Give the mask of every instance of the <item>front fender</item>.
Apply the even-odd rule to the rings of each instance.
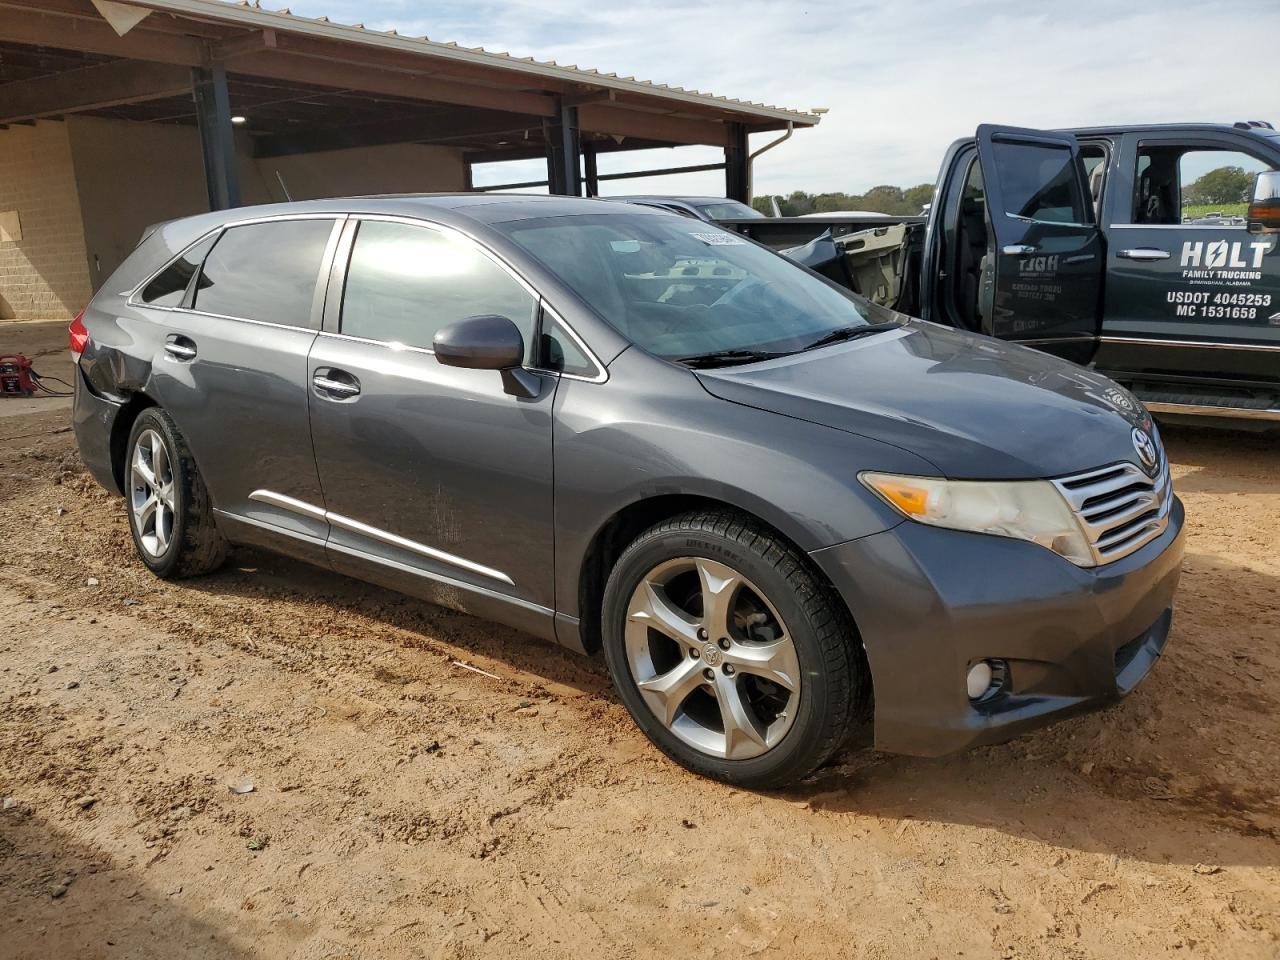
[[[672,496],[699,497],[737,508],[770,524],[806,553],[896,526],[901,518],[858,482],[858,472],[868,469],[915,474],[933,472],[930,464],[906,451],[868,438],[723,400],[707,393],[692,373],[630,350],[611,365],[609,382],[600,384],[564,379],[557,392],[555,430],[556,609],[563,615],[577,617],[581,563],[597,533],[623,509],[647,499]]]

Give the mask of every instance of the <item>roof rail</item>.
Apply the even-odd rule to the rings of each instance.
[[[1273,130],[1275,129],[1272,123],[1265,121],[1252,120],[1254,121],[1243,121],[1234,123],[1233,126],[1239,129],[1266,129]]]

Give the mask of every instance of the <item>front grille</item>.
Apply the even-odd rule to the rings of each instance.
[[[1053,481],[1081,520],[1097,564],[1102,565],[1129,555],[1160,535],[1166,529],[1173,498],[1168,461],[1158,445],[1159,469],[1154,479],[1132,463],[1119,463]]]

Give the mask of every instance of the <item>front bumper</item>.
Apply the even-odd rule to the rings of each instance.
[[[874,684],[876,749],[928,757],[1007,739],[1070,714],[1100,707],[1128,693],[1143,679],[1161,653],[1169,632],[1184,543],[1184,507],[1175,497],[1164,534],[1129,556],[1096,569],[1082,569],[1035,544],[999,537],[959,532],[907,522],[881,533],[812,553],[853,611],[865,646]],[[1000,659],[1009,663],[1006,685],[997,695],[975,703],[968,698],[964,678],[970,665],[982,659]]]

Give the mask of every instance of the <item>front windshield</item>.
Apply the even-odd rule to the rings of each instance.
[[[623,213],[519,220],[494,225],[537,259],[630,341],[661,358],[681,359],[733,351],[786,354],[807,348],[834,331],[865,326],[888,315],[874,315],[871,304],[812,275],[783,258],[719,227],[673,216]]]
[[[730,201],[726,200],[707,203],[693,203],[690,204],[712,220],[727,220],[765,218],[764,214],[751,207],[737,201]]]

